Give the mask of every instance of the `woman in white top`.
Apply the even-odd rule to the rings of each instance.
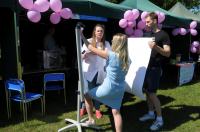
[[[106,73],[104,68],[106,64],[106,60],[89,51],[85,44],[84,44],[82,48],[83,66],[83,72],[86,85],[85,89],[90,89],[95,87],[101,84],[106,76]],[[88,39],[89,42],[95,47],[99,49],[106,50],[111,50],[110,44],[109,42],[105,40],[105,29],[104,25],[100,24],[97,24],[94,28],[92,34],[92,38]],[[94,101],[93,100],[96,111],[96,115],[97,119],[101,118],[102,116],[102,115],[99,109],[100,109],[100,103],[96,101]],[[82,108],[80,111],[80,115],[83,116],[86,112],[86,110],[84,104],[82,104]]]

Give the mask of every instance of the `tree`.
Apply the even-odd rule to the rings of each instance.
[[[200,1],[198,0],[150,0],[151,2],[155,4],[164,9],[168,10],[174,5],[178,2],[180,2],[184,5],[189,9],[196,7],[198,7],[200,5]]]
[[[160,7],[166,10],[168,10],[174,5],[178,2],[182,2],[181,3],[186,6],[186,8],[190,9],[194,9],[192,10],[195,14],[196,13],[200,12],[200,0],[148,0]],[[119,3],[123,1],[124,0],[106,0],[113,3]]]

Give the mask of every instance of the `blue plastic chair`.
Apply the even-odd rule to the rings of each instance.
[[[45,99],[46,93],[44,92],[49,91],[53,91],[58,90],[56,91],[64,90],[64,101],[66,105],[66,95],[65,80],[65,74],[63,73],[47,73],[45,74],[44,75],[44,89],[43,93],[44,97],[44,112],[45,110],[46,103]],[[62,84],[59,83],[59,84],[55,82],[61,82]]]
[[[6,94],[7,108],[8,118],[11,118],[11,100],[20,103],[20,109],[22,105],[22,108],[24,121],[27,121],[27,103],[31,103],[29,102],[39,99],[41,99],[41,103],[42,113],[44,116],[44,106],[43,95],[41,94],[33,93],[29,92],[25,92],[25,85],[23,80],[17,79],[10,79],[5,81],[5,88]]]

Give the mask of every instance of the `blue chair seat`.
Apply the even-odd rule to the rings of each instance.
[[[45,90],[47,91],[60,90],[64,89],[64,87],[59,85],[49,85],[51,86],[46,86]]]
[[[34,100],[36,100],[42,97],[44,95],[40,94],[39,94],[28,92],[25,94],[25,98],[26,100],[23,101],[27,102],[30,102]],[[12,98],[11,96],[11,99],[18,102],[22,102],[23,100],[24,99],[22,99],[20,94],[16,95],[15,94]]]

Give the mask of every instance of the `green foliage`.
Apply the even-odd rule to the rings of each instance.
[[[152,2],[162,8],[168,10],[174,5],[178,2],[181,2],[183,4],[189,9],[193,7],[196,7],[200,5],[200,1],[198,0],[149,0]]]
[[[184,6],[185,4],[186,8],[191,9],[198,9],[197,11],[195,10],[191,10],[195,13],[199,13],[198,12],[200,9],[200,0],[148,0],[160,7],[166,10],[168,10],[174,5],[178,2],[181,2]],[[119,3],[125,0],[105,0],[113,3]]]

